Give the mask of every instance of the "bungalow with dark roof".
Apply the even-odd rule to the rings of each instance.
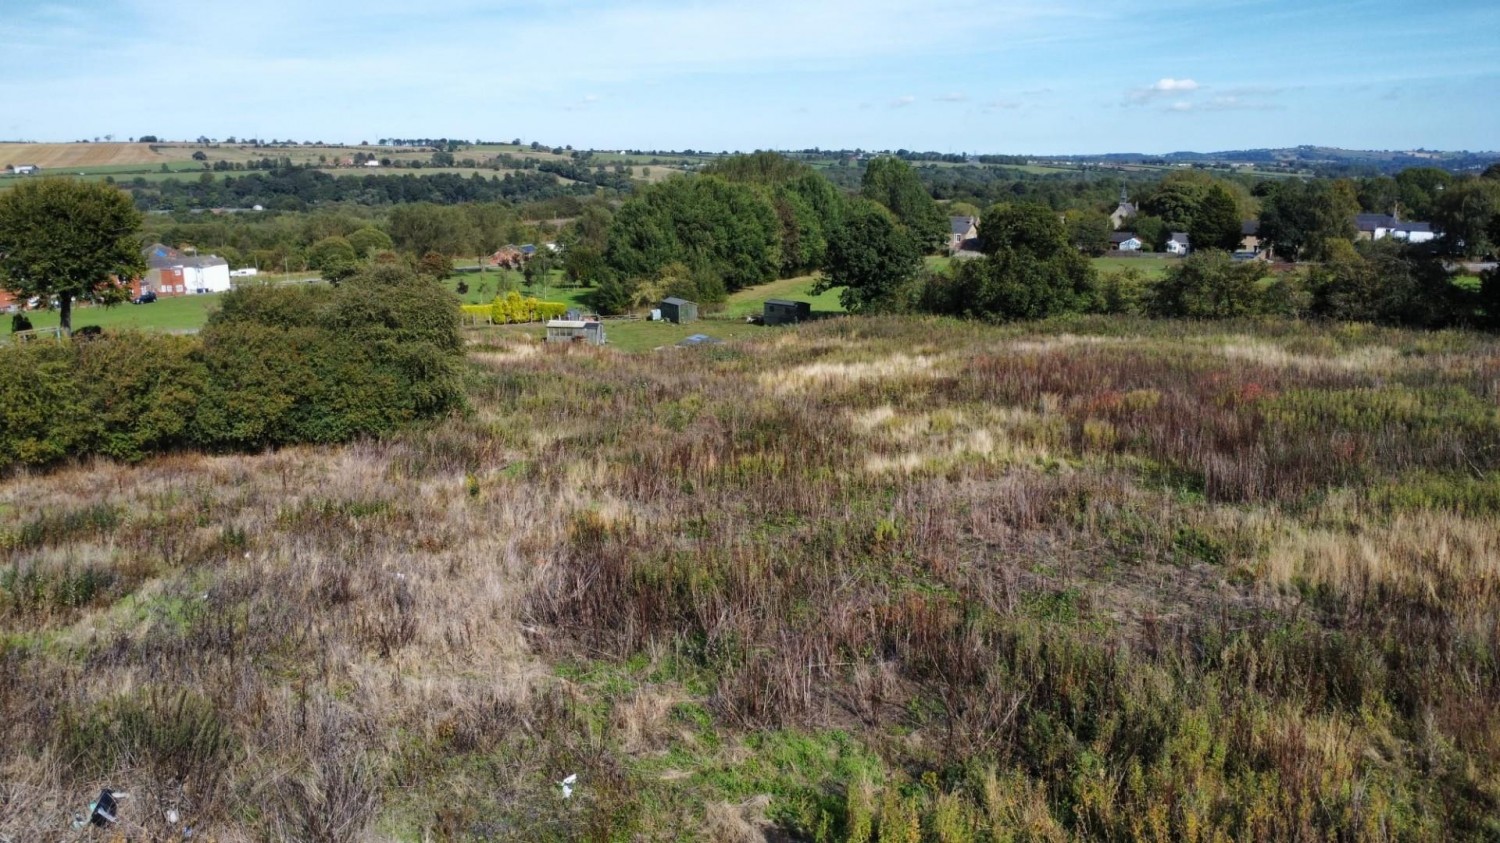
[[[1112,251],[1131,252],[1140,252],[1144,246],[1143,242],[1132,232],[1122,231],[1116,231],[1110,233],[1110,247]]]
[[[1410,243],[1424,243],[1435,239],[1437,235],[1429,223],[1405,221],[1399,220],[1395,215],[1379,214],[1357,214],[1355,218],[1356,238],[1362,240],[1379,240],[1388,237]]]
[[[1171,254],[1181,256],[1187,255],[1191,250],[1190,239],[1188,234],[1183,232],[1172,232],[1166,244],[1166,251]]]

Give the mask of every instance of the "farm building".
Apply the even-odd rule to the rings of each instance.
[[[564,343],[579,342],[594,345],[603,345],[606,341],[604,326],[601,321],[581,319],[577,320],[550,320],[546,325],[546,342],[551,343]]]
[[[799,323],[811,318],[811,304],[807,302],[783,299],[771,299],[764,302],[762,322],[768,326]]]
[[[1144,245],[1140,239],[1132,232],[1124,231],[1111,232],[1110,239],[1111,249],[1115,251],[1134,252],[1141,251]]]
[[[663,300],[659,307],[663,320],[679,324],[683,324],[696,321],[698,317],[698,307],[696,303],[676,297],[670,297]]]
[[[19,164],[15,165],[8,165],[5,169],[13,175],[33,175],[40,171],[41,168],[35,165],[30,165]]]
[[[227,260],[215,255],[203,256],[189,255],[156,242],[144,250],[148,271],[142,283],[142,289],[154,292],[159,296],[225,292],[231,289],[230,271]]]
[[[1189,253],[1191,249],[1189,234],[1181,232],[1172,232],[1166,244],[1166,251],[1174,255],[1183,256]]]

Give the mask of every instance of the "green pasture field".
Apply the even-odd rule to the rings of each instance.
[[[137,330],[168,333],[193,333],[202,327],[212,309],[216,307],[222,293],[163,298],[154,303],[141,305],[123,304],[108,307],[93,305],[75,305],[72,316],[73,329],[94,325],[110,330]],[[36,329],[55,328],[60,323],[57,311],[38,310],[28,312],[27,316]],[[0,336],[9,336],[11,332],[11,319],[6,315],[0,322]]]

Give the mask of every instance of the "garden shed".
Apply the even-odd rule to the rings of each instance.
[[[768,325],[796,324],[811,318],[811,306],[809,302],[781,299],[770,299],[763,304],[763,324]]]
[[[603,322],[595,320],[580,320],[552,320],[546,323],[546,342],[553,343],[583,342],[594,345],[602,345],[606,342]]]
[[[679,324],[683,324],[696,321],[698,317],[698,307],[696,303],[675,297],[670,297],[663,300],[660,305],[660,309],[663,320]]]

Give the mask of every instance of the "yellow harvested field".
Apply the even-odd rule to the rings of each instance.
[[[11,165],[35,165],[46,170],[141,164],[159,164],[175,159],[153,151],[150,144],[128,143],[40,143],[36,144],[0,143],[0,167]]]
[[[289,158],[296,164],[319,162],[320,156],[329,163],[352,157],[357,153],[375,154],[382,158],[428,161],[432,155],[432,149],[397,148],[373,146],[295,146],[257,147],[245,144],[156,143],[150,144],[114,142],[110,143],[0,143],[0,168],[13,164],[34,164],[44,170],[76,170],[89,168],[142,165],[153,168],[164,163],[192,161],[194,153],[202,151],[209,161],[242,162],[264,158]]]

